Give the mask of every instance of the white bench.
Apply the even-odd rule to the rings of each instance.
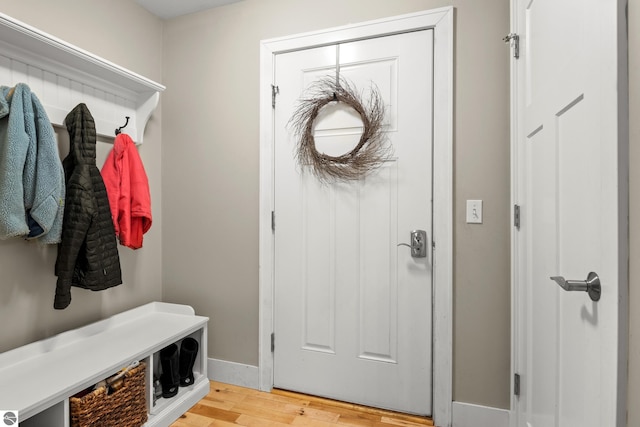
[[[83,327],[14,349],[0,354],[0,411],[18,411],[20,426],[36,426],[68,427],[70,423],[69,397],[112,375],[136,359],[147,363],[146,389],[148,420],[145,426],[168,426],[209,393],[210,384],[207,375],[207,317],[196,316],[191,306],[153,302]],[[189,335],[199,342],[199,349],[193,370],[195,378],[194,384],[188,387],[180,387],[178,395],[169,399],[160,398],[153,404],[153,373],[159,368],[159,351],[167,345],[178,342]]]

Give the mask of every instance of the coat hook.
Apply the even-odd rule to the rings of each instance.
[[[121,129],[125,128],[128,124],[130,118],[129,116],[125,116],[126,120],[125,124],[117,129],[115,131],[115,135],[119,135],[121,133]]]

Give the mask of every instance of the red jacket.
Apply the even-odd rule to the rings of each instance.
[[[134,249],[142,248],[143,235],[150,229],[152,223],[150,193],[147,176],[138,152],[132,139],[126,134],[121,133],[116,136],[113,148],[106,159],[101,172],[107,191],[109,201],[116,234],[121,244]]]

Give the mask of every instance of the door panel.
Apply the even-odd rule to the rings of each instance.
[[[275,241],[275,324],[274,386],[364,404],[426,415],[431,413],[431,250],[427,258],[411,258],[409,248],[397,245],[408,242],[411,229],[425,229],[428,235],[427,247],[431,248],[432,134],[432,34],[430,30],[277,55],[275,78],[280,89],[275,116],[275,207],[277,222]],[[293,152],[296,142],[287,130],[287,124],[304,89],[321,76],[335,76],[336,58],[339,58],[340,74],[365,94],[373,82],[379,90],[387,108],[386,132],[393,147],[393,156],[373,173],[356,182],[322,184],[304,168],[296,164]],[[332,154],[341,154],[353,147],[360,137],[362,122],[353,111],[339,104],[326,109],[316,122],[315,137],[317,150]]]
[[[521,374],[521,395],[516,400],[518,426],[534,427],[543,426],[581,427],[624,424],[618,416],[620,386],[618,382],[619,368],[619,291],[625,284],[624,268],[625,238],[620,232],[620,211],[627,202],[619,183],[621,171],[617,152],[625,141],[620,138],[618,112],[617,1],[586,1],[514,0],[523,54],[515,62],[517,107],[515,154],[516,177],[514,195],[517,204],[522,206],[521,230],[514,232],[516,295],[516,371]],[[603,288],[600,302],[592,301],[586,292],[567,292],[551,280],[551,276],[562,276],[570,280],[585,280],[592,270],[600,276]]]
[[[389,160],[374,176],[367,178],[359,191],[360,233],[358,294],[360,299],[358,307],[359,319],[359,358],[382,362],[397,363],[398,323],[398,278],[399,272],[397,264],[396,236],[398,228],[397,160]]]

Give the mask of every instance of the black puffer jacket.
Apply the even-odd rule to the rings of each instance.
[[[70,287],[75,286],[96,291],[122,284],[120,264],[115,233],[105,186],[96,164],[96,133],[94,119],[85,104],[79,104],[67,115],[65,122],[70,138],[70,153],[63,161],[66,183],[66,199],[61,242],[58,249],[55,272],[58,277],[54,305],[55,309],[64,309],[70,304],[71,296]]]

